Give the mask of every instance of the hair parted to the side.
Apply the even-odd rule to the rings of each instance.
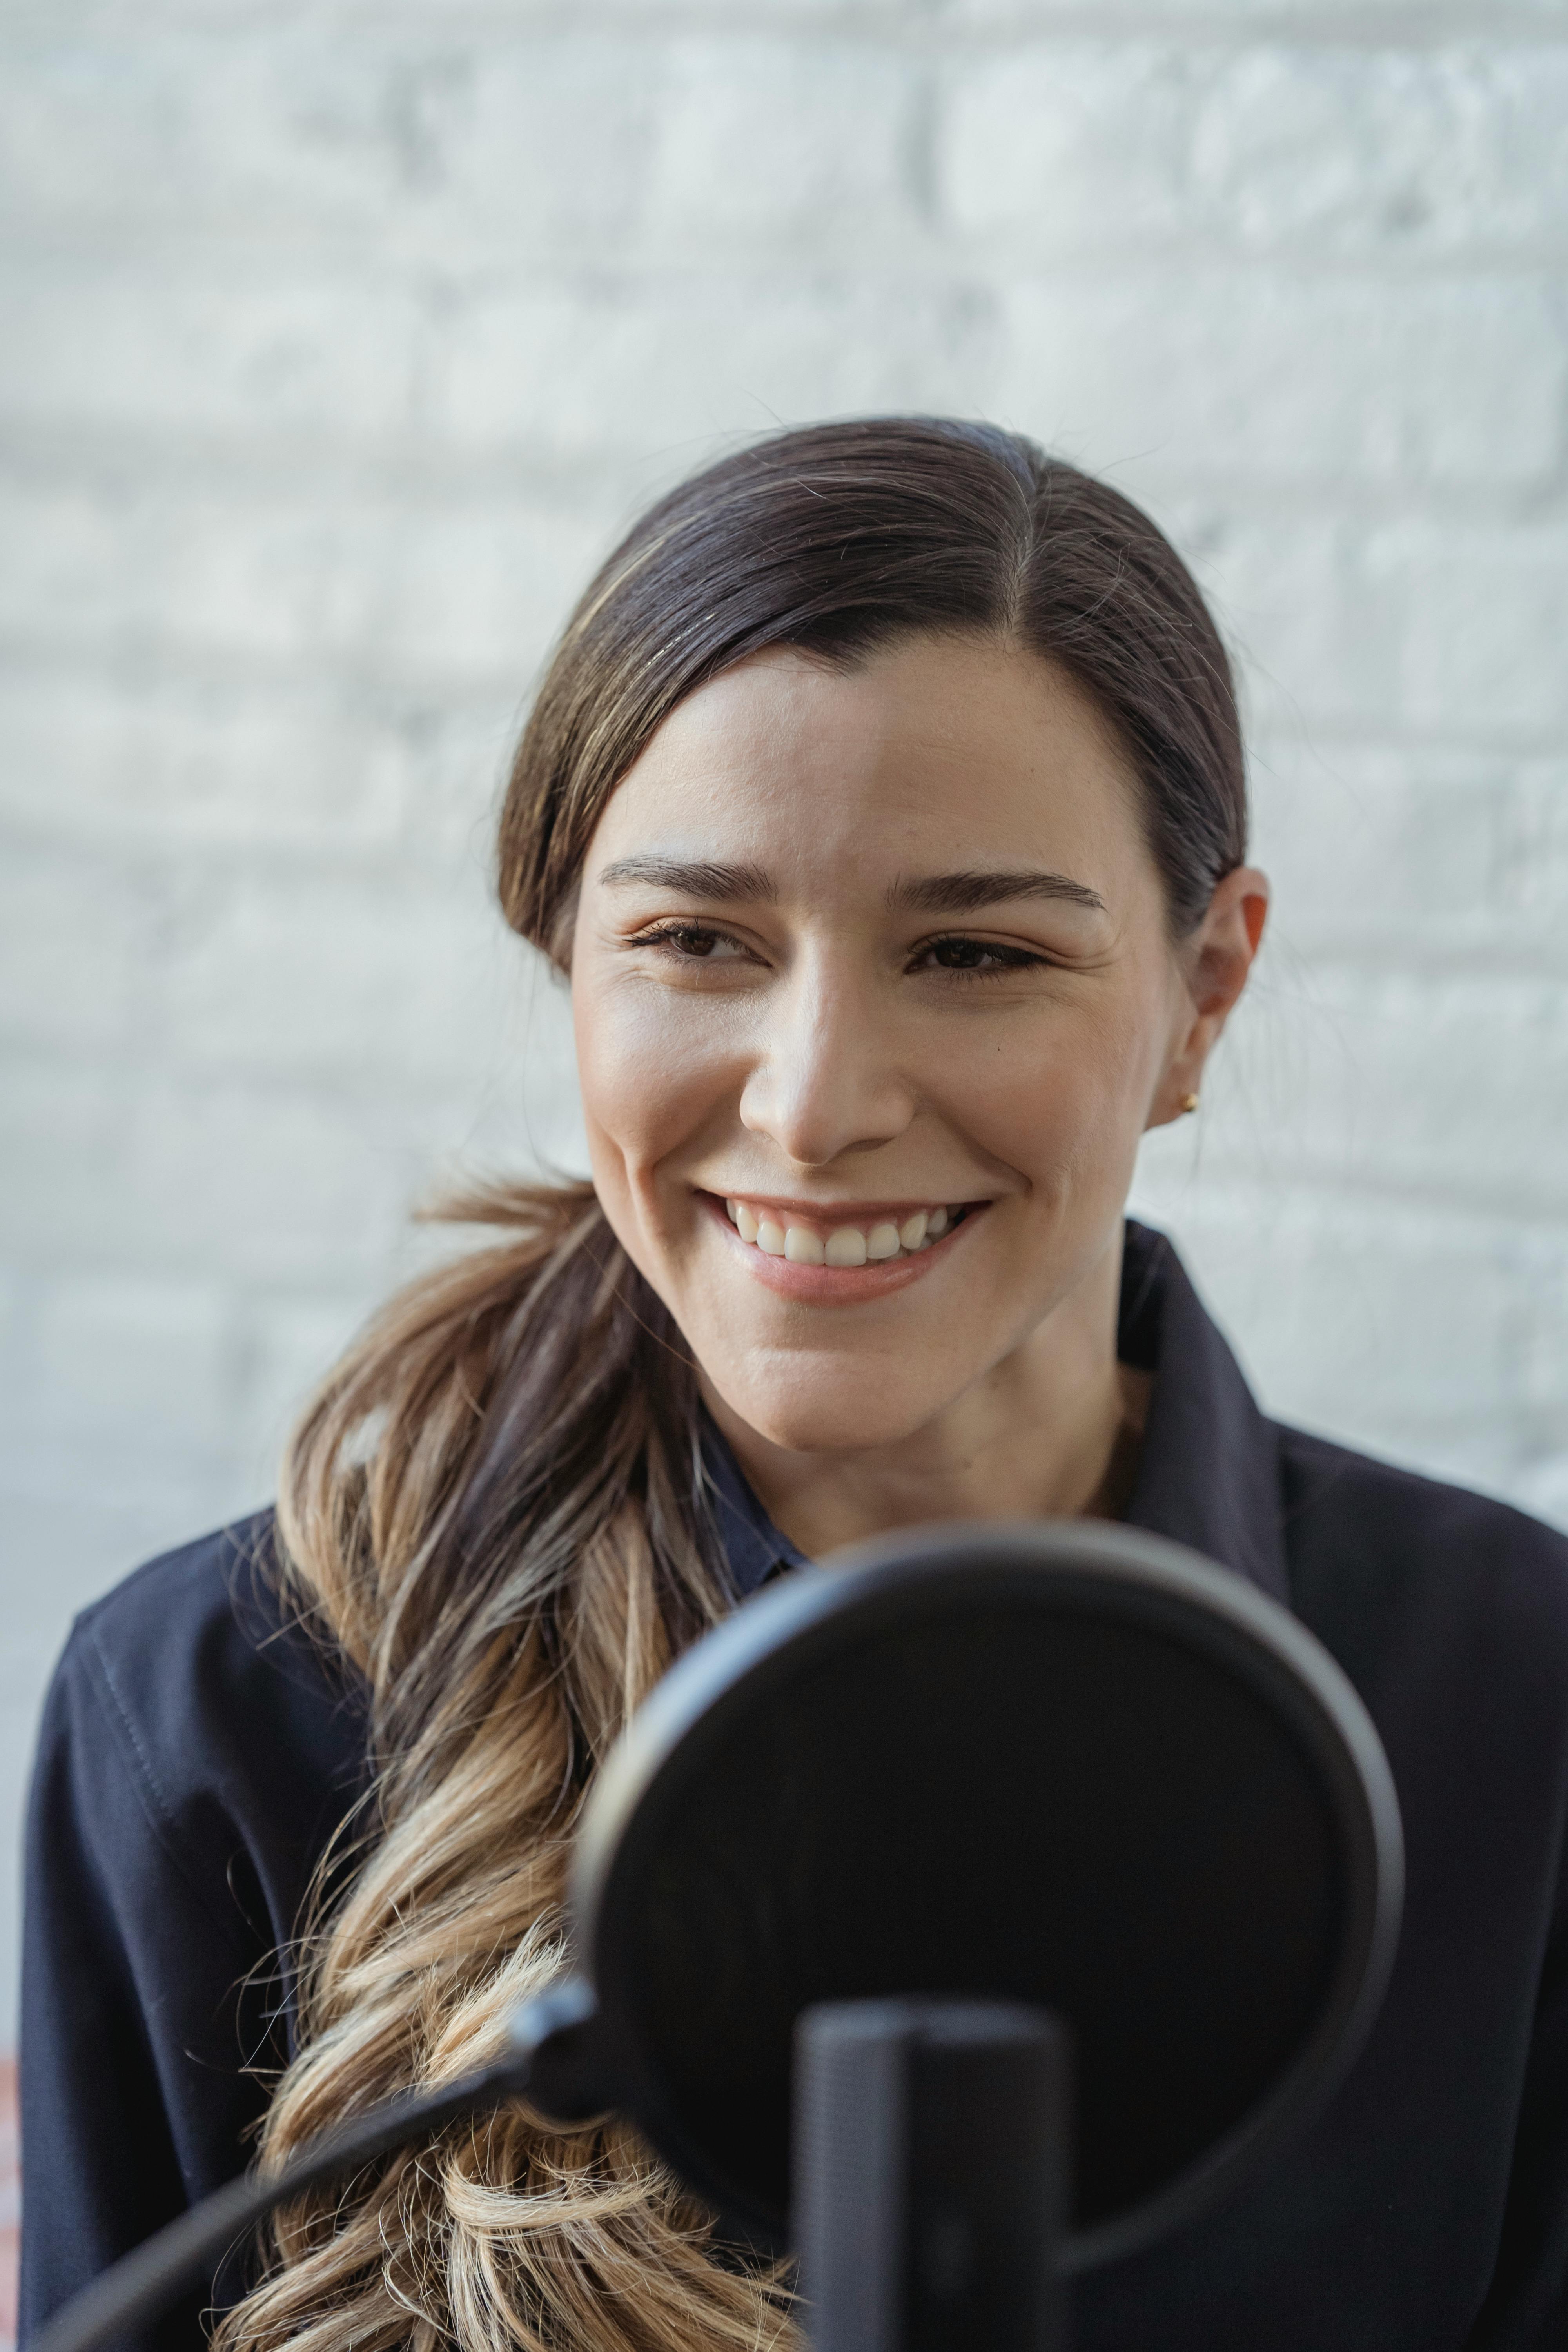
[[[276,2163],[309,2135],[398,2089],[447,2080],[492,2055],[507,2010],[562,1969],[565,1863],[585,1790],[623,1723],[673,1656],[727,1611],[732,1598],[706,1504],[695,1370],[668,1314],[619,1248],[588,1185],[499,1187],[448,1205],[447,1214],[500,1230],[495,1244],[419,1280],[386,1308],[327,1381],[289,1445],[278,1514],[280,1559],[301,1607],[368,1687],[375,1788],[363,1858],[305,1947],[299,2053],[273,2098],[262,2155]],[[606,562],[568,624],[523,730],[500,825],[498,888],[508,921],[564,967],[578,878],[599,812],[666,716],[700,684],[765,647],[792,646],[840,664],[915,632],[973,632],[1033,650],[1069,672],[1119,736],[1142,786],[1143,820],[1178,943],[1246,853],[1245,772],[1228,661],[1195,584],[1159,530],[1122,496],[1008,432],[919,418],[862,421],[785,432],[724,459],[664,498]],[[338,2195],[310,2199],[279,2218],[266,2277],[218,2327],[221,2352],[364,2352],[457,2343],[473,2352],[710,2352],[793,2340],[786,2284],[712,2247],[709,2219],[619,2124],[562,2134],[512,2110],[387,2160]]]

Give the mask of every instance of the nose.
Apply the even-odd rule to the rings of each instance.
[[[788,987],[773,995],[755,1057],[742,1088],[740,1108],[743,1127],[772,1142],[793,1164],[820,1170],[847,1154],[876,1149],[905,1132],[916,1111],[915,1091],[897,1065],[882,1009],[845,973],[820,970],[798,973]]]

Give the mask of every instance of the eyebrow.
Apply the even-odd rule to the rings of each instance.
[[[887,904],[894,911],[961,915],[1008,900],[1031,899],[1068,903],[1103,913],[1106,902],[1093,889],[1060,874],[1046,870],[967,870],[901,880],[889,887]]]
[[[636,855],[610,863],[598,877],[602,884],[611,886],[632,884],[658,887],[692,898],[731,901],[773,902],[777,897],[776,887],[763,868],[750,864],[731,865]]]
[[[1072,904],[1103,913],[1105,901],[1093,889],[1057,872],[1034,869],[967,870],[922,877],[907,877],[889,885],[886,902],[891,911],[957,915],[1011,900],[1030,899]],[[771,904],[777,899],[777,887],[765,870],[752,864],[731,865],[636,855],[610,863],[598,877],[610,887],[635,884],[657,887],[696,898]]]

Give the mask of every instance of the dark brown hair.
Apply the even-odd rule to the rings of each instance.
[[[696,1375],[674,1320],[621,1250],[590,1186],[500,1186],[454,1205],[453,1214],[492,1228],[492,1245],[425,1277],[391,1303],[326,1381],[294,1436],[281,1482],[278,1529],[293,1590],[368,1689],[377,1813],[357,1875],[329,1914],[301,1973],[300,2048],[270,2107],[266,2161],[377,2096],[459,2074],[494,2053],[510,2007],[561,1968],[564,1870],[579,1805],[599,1763],[651,1682],[731,1601],[705,1496]],[[898,634],[973,630],[1034,648],[1070,671],[1120,734],[1143,785],[1147,830],[1179,938],[1246,850],[1242,761],[1227,660],[1191,577],[1155,527],[1123,498],[1010,434],[918,419],[829,425],[781,436],[714,466],[655,507],[601,570],[567,627],[522,737],[500,830],[500,893],[510,921],[559,961],[590,835],[616,784],[680,698],[747,654],[785,644],[847,663]],[[474,2352],[757,2352],[795,2340],[786,2281],[714,2254],[710,2221],[615,2120],[563,2133],[512,2107],[297,2206],[276,2224],[271,2273],[220,2326],[218,2352],[430,2352],[457,2340]]]
[[[925,630],[977,632],[1025,646],[1063,667],[1119,733],[1142,785],[1147,838],[1165,884],[1173,933],[1184,937],[1201,917],[1219,879],[1246,857],[1247,806],[1243,757],[1230,662],[1189,571],[1157,527],[1129,499],[1016,434],[939,420],[893,418],[826,425],[782,434],[726,458],[679,486],[640,520],[599,572],[569,622],[519,746],[500,831],[500,902],[512,927],[563,961],[565,926],[589,840],[605,800],[676,704],[707,680],[763,648],[787,646],[846,663],[895,636]]]

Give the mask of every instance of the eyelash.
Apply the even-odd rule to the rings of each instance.
[[[686,921],[673,921],[641,931],[628,939],[626,944],[633,948],[651,946],[672,946],[681,940],[701,940],[710,941],[723,940],[731,945],[742,944],[715,927]]]
[[[948,934],[925,941],[919,952],[922,958],[945,948],[972,949],[994,961],[989,969],[953,964],[937,967],[975,980],[1001,978],[1016,971],[1046,967],[1051,960],[1039,953],[994,942],[974,940],[967,934]]]
[[[943,949],[971,949],[993,960],[989,969],[954,964],[934,967],[973,981],[1002,978],[1016,971],[1048,966],[1050,959],[1038,953],[956,933],[942,935],[923,942],[916,953],[922,959]],[[715,927],[678,920],[638,933],[626,942],[633,948],[654,947],[692,961],[706,960],[706,951],[683,953],[679,942],[700,940],[741,945],[732,936]]]

